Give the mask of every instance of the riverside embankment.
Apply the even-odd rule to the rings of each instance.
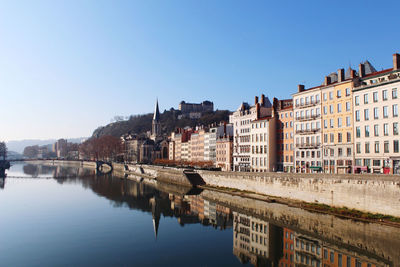
[[[400,176],[386,175],[350,175],[311,174],[267,173],[259,173],[225,172],[197,170],[196,171],[183,169],[157,166],[113,163],[113,171],[123,174],[129,174],[166,183],[171,183],[190,187],[194,185],[221,189],[229,191],[231,189],[236,190],[295,201],[328,205],[332,207],[354,209],[368,213],[376,213],[400,217]],[[96,168],[96,162],[52,160],[46,164],[58,165],[56,164]]]

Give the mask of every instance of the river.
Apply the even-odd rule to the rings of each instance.
[[[110,175],[96,175],[94,170],[70,167],[37,165],[20,163],[12,166],[5,179],[0,179],[0,266],[167,266],[240,266],[244,264],[259,266],[358,266],[362,267],[385,266],[400,266],[400,228],[337,218],[331,215],[315,213],[275,203],[269,203],[209,190],[196,190],[139,178],[132,180]]]

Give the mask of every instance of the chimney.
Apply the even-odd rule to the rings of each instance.
[[[365,68],[364,64],[360,63],[359,66],[359,74],[360,78],[364,77],[365,75]]]
[[[327,85],[331,84],[331,77],[327,76],[325,78],[325,83],[323,84]]]
[[[399,70],[400,68],[400,55],[398,53],[394,53],[396,54],[393,54],[393,70]]]
[[[273,100],[273,108],[276,109],[278,108],[278,103],[279,105],[278,99],[274,97]]]
[[[305,89],[304,85],[300,84],[298,86],[298,92],[303,92]]]
[[[258,102],[258,96],[255,96],[255,106]]]
[[[338,70],[338,82],[341,82],[345,80],[345,73],[343,68],[339,69]]]
[[[261,106],[264,106],[265,102],[265,96],[263,93],[261,96]]]
[[[350,78],[353,79],[356,77],[355,70],[351,69],[350,72]]]
[[[260,117],[260,104],[258,103],[256,103],[256,119],[259,119]]]

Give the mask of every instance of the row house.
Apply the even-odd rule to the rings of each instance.
[[[222,137],[221,137],[216,140],[216,162],[215,167],[220,167],[222,171],[232,171],[232,165],[233,143],[233,136],[231,135],[226,135]]]
[[[233,124],[221,123],[218,125],[212,125],[207,133],[205,134],[204,139],[204,161],[210,161],[216,163],[216,155],[217,157],[216,150],[217,140],[222,137],[227,136],[232,136],[233,134]]]
[[[323,151],[323,168],[325,173],[351,173],[353,168],[353,137],[352,108],[352,98],[353,82],[355,78],[355,71],[349,68],[346,76],[344,69],[339,69],[337,74],[335,73],[325,77],[325,86],[321,89],[322,97]]]
[[[276,130],[277,120],[275,114],[251,121],[251,148],[250,159],[251,169],[249,169],[253,172],[267,172],[276,171],[276,162],[277,154],[276,135],[277,137]]]
[[[273,105],[274,103],[274,108],[277,114],[277,153],[277,171],[292,172],[294,171],[294,150],[293,139],[294,135],[293,131],[294,127],[293,116],[293,103],[292,99],[283,100],[279,100],[274,97]]]
[[[393,54],[393,68],[388,69],[367,74],[364,65],[359,65],[359,79],[353,90],[354,115],[355,153],[355,172],[363,172],[386,173],[400,174],[399,119],[399,110],[400,100],[398,96],[398,91],[400,87],[400,58],[399,54]]]
[[[233,144],[233,171],[250,171],[251,169],[250,162],[251,164],[251,148],[252,144],[251,139],[251,129],[253,121],[266,116],[271,115],[271,111],[272,105],[268,98],[262,95],[259,103],[257,95],[255,98],[255,103],[252,107],[247,103],[242,103],[239,108],[231,114],[229,120],[233,127],[233,137],[234,135]]]
[[[298,92],[293,95],[293,101],[294,105],[293,109],[294,115],[294,140],[295,144],[294,157],[294,167],[296,172],[309,172],[322,170],[322,148],[321,141],[322,137],[321,124],[321,91],[324,86],[319,86],[307,89],[307,91],[303,85],[298,85]]]

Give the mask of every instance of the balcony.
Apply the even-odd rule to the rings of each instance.
[[[296,130],[296,132],[294,133],[302,135],[309,134],[314,134],[320,132],[321,129],[319,128],[317,129],[310,129]]]
[[[319,114],[315,114],[317,115],[305,116],[300,116],[296,117],[296,121],[307,121],[321,118],[321,115]]]
[[[314,106],[321,103],[321,101],[319,100],[314,100],[316,101],[311,101],[306,103],[298,104],[295,105],[296,108],[305,108],[309,107]]]
[[[307,148],[317,148],[321,146],[321,143],[319,142],[317,143],[304,143],[296,144],[296,148],[304,149]]]

